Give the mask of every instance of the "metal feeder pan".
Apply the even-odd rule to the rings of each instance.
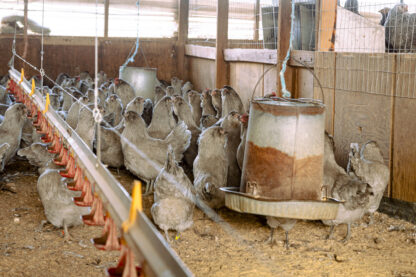
[[[343,202],[330,198],[326,201],[303,201],[297,200],[277,201],[265,198],[255,197],[249,194],[240,192],[238,187],[225,187],[220,189],[225,192],[225,203],[226,207],[238,212],[267,216],[311,220],[332,220],[336,218],[338,212],[339,204]]]

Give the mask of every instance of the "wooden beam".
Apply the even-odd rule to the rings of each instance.
[[[225,61],[229,62],[236,61],[249,62],[269,64],[277,64],[277,54],[275,50],[267,49],[224,49],[224,57]]]
[[[320,0],[321,3],[320,7],[319,20],[319,44],[318,51],[334,51],[335,37],[336,16],[337,14],[337,2],[333,0]]]
[[[217,24],[216,47],[216,70],[215,87],[220,88],[229,84],[229,71],[227,62],[224,59],[224,51],[227,47],[228,41],[228,20],[229,0],[217,0]]]
[[[105,0],[104,5],[105,10],[104,11],[104,37],[107,38],[108,36],[109,17],[109,5],[110,0]]]
[[[260,0],[256,0],[255,7],[255,16],[254,33],[254,41],[258,41],[259,40],[259,36],[260,20]]]
[[[291,32],[291,10],[292,0],[279,0],[278,23],[278,40],[277,55],[278,59],[277,68],[277,76],[276,80],[277,84],[277,90],[281,96],[282,87],[280,81],[280,72],[282,68],[282,63],[286,56],[289,48]],[[286,86],[288,91],[292,92],[292,97],[294,94],[293,90],[294,86],[293,83],[295,70],[288,65],[285,73],[285,78]]]
[[[302,67],[314,67],[315,54],[314,51],[296,50],[292,50],[291,53],[289,61],[289,65],[291,66]]]
[[[215,60],[216,58],[216,48],[214,47],[203,46],[187,44],[186,46],[185,44],[185,55],[195,57],[206,59]]]
[[[179,9],[178,22],[178,38],[176,46],[177,58],[177,64],[178,66],[177,71],[179,78],[184,80],[188,78],[186,73],[185,56],[185,44],[187,43],[188,35],[189,4],[189,0],[177,0],[179,1],[178,5]]]

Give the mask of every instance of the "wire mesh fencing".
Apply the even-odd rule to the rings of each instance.
[[[215,46],[216,44],[217,15],[217,0],[189,0],[188,38],[188,42],[194,44],[208,46]]]

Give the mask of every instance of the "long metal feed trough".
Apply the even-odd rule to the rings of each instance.
[[[96,184],[96,190],[110,216],[119,228],[129,217],[129,213],[131,202],[131,197],[127,192],[108,170],[98,161],[96,157],[84,142],[72,128],[49,106],[48,111],[43,115],[48,121],[59,132],[61,136],[76,154],[77,163],[84,171],[91,182]],[[142,267],[146,276],[193,276],[191,272],[174,252],[156,228],[143,212],[137,212],[137,217],[135,222],[128,232],[122,234],[131,250],[135,253],[136,257],[142,262]],[[40,93],[36,92],[31,96],[27,96],[36,104],[39,110],[44,110],[45,104],[43,99]],[[13,68],[9,70],[10,78],[17,83],[21,80],[21,73]],[[20,86],[27,95],[31,92],[31,87],[28,81],[24,79]]]

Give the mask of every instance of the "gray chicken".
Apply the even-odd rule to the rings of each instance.
[[[80,107],[79,114],[78,123],[76,128],[75,131],[91,150],[93,150],[93,143],[95,136],[95,122],[92,111],[94,109],[94,105],[90,104],[92,105],[85,106],[81,108]],[[101,107],[101,112],[103,115],[103,111]]]
[[[177,233],[176,237],[178,238],[181,232],[191,227],[193,223],[193,212],[195,204],[195,189],[192,183],[182,169],[175,160],[175,156],[171,147],[170,146],[167,155],[167,159],[163,168],[157,177],[154,186],[155,190],[154,195],[154,203],[151,208],[151,212],[154,222],[165,232],[167,240],[170,241],[168,233],[168,230],[175,230]]]
[[[195,91],[192,91],[188,93],[188,98],[187,102],[191,105],[191,109],[193,118],[196,124],[199,124],[200,121],[202,116],[201,97],[201,95],[199,92]]]
[[[202,116],[207,115],[211,115],[216,116],[217,113],[212,104],[212,100],[210,92],[210,90],[204,90],[201,95],[201,100]]]
[[[170,96],[177,95],[182,96],[182,87],[183,81],[176,77],[173,77],[171,80],[171,85],[173,88],[173,94],[169,94],[168,90],[167,93]]]
[[[186,163],[189,167],[192,167],[194,161],[198,153],[198,146],[197,144],[198,138],[201,132],[197,125],[194,121],[192,115],[191,107],[183,98],[179,96],[175,96],[173,99],[173,110],[179,120],[184,121],[190,131],[192,136],[189,148],[188,148],[184,154],[184,159]]]
[[[248,124],[248,115],[246,114],[244,114],[239,117],[241,124],[241,132],[240,134],[241,142],[238,147],[237,152],[237,162],[240,169],[242,170],[243,166],[244,156],[245,149],[246,139]]]
[[[62,83],[68,78],[70,78],[70,76],[66,73],[63,72],[59,74],[58,75],[55,81],[58,85],[62,86]]]
[[[182,87],[181,89],[182,93],[182,95],[181,95],[184,100],[187,101],[187,92],[193,89],[193,86],[191,82],[189,81],[187,81]]]
[[[42,143],[37,142],[30,145],[30,146],[18,150],[17,154],[22,157],[26,157],[30,164],[38,167],[38,173],[41,174],[47,169],[58,169],[62,167],[54,164],[53,161],[57,154],[49,153],[47,149],[47,145]]]
[[[176,121],[173,115],[172,100],[170,96],[166,96],[161,99],[155,107],[153,113],[152,121],[148,127],[148,134],[154,138],[165,139],[167,135],[171,132],[176,125]]]
[[[171,97],[175,95],[180,95],[175,93],[175,90],[172,86],[168,86],[166,89],[166,95]]]
[[[332,138],[325,132],[324,164],[324,185],[329,197],[344,201],[346,201],[340,204],[336,218],[333,220],[323,220],[323,224],[331,226],[330,233],[327,238],[332,238],[334,227],[340,224],[347,224],[347,234],[343,241],[344,243],[350,239],[351,227],[351,223],[361,218],[364,214],[369,204],[370,198],[373,193],[371,187],[366,183],[353,176],[348,175],[346,171],[336,163],[334,156],[334,148]]]
[[[166,96],[166,91],[160,86],[156,86],[155,89],[155,93],[154,104],[157,105],[157,104],[162,98]]]
[[[243,114],[245,112],[243,104],[239,96],[235,90],[232,87],[228,86],[223,86],[225,87],[221,90],[222,104],[222,116],[220,117],[224,117],[227,115],[232,111],[235,111],[239,113],[239,114]]]
[[[121,168],[124,164],[124,157],[121,144],[120,134],[124,128],[121,125],[113,128],[100,126],[101,156],[101,162],[111,167],[116,168]]]
[[[133,87],[127,82],[121,79],[117,79],[116,82],[115,86],[116,91],[115,94],[117,94],[120,99],[122,103],[123,107],[126,107],[129,102],[134,99],[136,95],[135,94]]]
[[[6,88],[4,86],[0,86],[0,104],[11,105],[12,103],[12,101],[11,101],[8,93],[7,92]]]
[[[385,190],[389,182],[390,176],[389,168],[384,164],[384,160],[381,152],[376,142],[370,141],[362,145],[361,150],[359,150],[359,146],[356,142],[351,144],[349,158],[348,169],[351,169],[354,174],[364,182],[368,183],[372,189],[373,195],[370,196],[370,202],[367,211],[370,215],[370,225],[373,221],[373,214],[378,209]]]
[[[11,106],[6,110],[3,121],[0,125],[0,145],[7,143],[9,146],[3,157],[2,162],[1,171],[3,171],[3,167],[7,164],[16,153],[19,148],[22,134],[22,130],[26,120],[26,116],[27,110],[24,104],[18,103]]]
[[[338,177],[346,174],[346,171],[342,167],[338,165],[335,159],[334,150],[334,142],[332,137],[325,131],[324,146],[324,169],[323,184],[326,192],[329,197],[335,182]]]
[[[228,165],[227,184],[229,186],[236,187],[240,187],[241,175],[241,171],[237,161],[237,149],[240,144],[241,140],[240,135],[241,131],[240,120],[239,121],[240,115],[236,111],[232,111],[222,120],[221,126],[227,134],[227,144],[225,150],[227,154]]]
[[[329,235],[326,238],[331,239],[333,235],[334,227],[340,224],[347,224],[347,233],[342,242],[347,242],[351,236],[351,224],[356,221],[362,218],[370,202],[370,198],[373,194],[371,187],[366,183],[361,181],[346,174],[344,175],[340,175],[336,180],[331,193],[333,198],[345,201],[339,205],[337,216],[334,220],[323,220],[323,224],[331,226]]]
[[[131,101],[130,101],[126,107],[125,112],[132,111],[133,111],[139,114],[140,115],[142,115],[144,108],[144,103],[145,101],[143,97],[137,96]]]
[[[6,154],[10,147],[11,146],[7,143],[4,143],[0,145],[0,171],[1,173],[4,169],[5,164],[5,160],[4,159]]]
[[[416,29],[413,27],[416,26],[416,14],[411,14],[407,12],[408,8],[407,4],[396,4],[393,9],[389,11],[385,22],[385,26],[386,40],[389,46],[389,50],[396,52],[416,52]]]
[[[78,122],[78,120],[80,108],[88,104],[88,98],[86,97],[81,97],[80,99],[72,104],[68,112],[67,116],[66,121],[68,124],[72,129],[76,129]]]
[[[347,0],[344,5],[344,8],[348,10],[357,14],[359,14],[358,9],[358,0]]]
[[[219,188],[227,186],[227,177],[228,167],[227,154],[225,150],[227,141],[227,136],[223,128],[218,126],[214,126],[207,129],[202,132],[198,141],[198,155],[195,160],[193,165],[194,183],[196,191],[197,199],[202,201],[211,208],[219,208],[224,206],[224,201],[225,195]]]
[[[154,180],[156,179],[166,159],[166,155],[169,145],[171,145],[175,154],[175,159],[178,163],[182,158],[184,153],[189,146],[191,137],[191,133],[187,128],[184,122],[179,122],[164,140],[157,139],[152,137],[148,134],[144,120],[135,111],[128,111],[125,115],[125,127],[121,135],[126,139],[121,141],[124,158],[125,167],[131,172],[140,178],[147,182],[146,192],[150,191]]]
[[[218,122],[218,118],[216,116],[212,115],[205,115],[201,117],[201,121],[200,123],[202,130],[206,129],[212,126]]]
[[[106,99],[105,105],[106,115],[105,117],[106,121],[110,123],[113,127],[119,125],[123,118],[122,114],[123,110],[123,105],[121,100],[117,95],[113,94]]]
[[[149,126],[153,118],[153,103],[151,99],[146,99],[144,103],[144,109],[143,107],[142,117],[144,120],[147,126]]]
[[[64,90],[62,97],[63,101],[62,106],[62,110],[68,112],[69,112],[70,109],[73,103],[77,101],[82,95],[83,94],[74,88],[67,88],[65,93],[65,91]]]
[[[274,231],[280,226],[285,232],[285,239],[284,244],[287,250],[289,247],[289,240],[288,235],[291,229],[293,228],[297,221],[296,219],[288,218],[276,217],[268,216],[266,217],[267,221],[267,224],[270,226],[271,230],[270,238],[266,242],[270,242],[272,246],[275,244],[274,235]]]
[[[219,118],[222,116],[222,104],[221,91],[217,89],[216,89],[211,92],[212,104],[216,112],[216,117]]]
[[[81,192],[75,192],[68,190],[65,183],[58,170],[54,169],[47,169],[38,179],[37,186],[37,190],[44,209],[45,216],[50,223],[56,227],[60,228],[64,227],[65,237],[66,240],[70,238],[68,231],[68,227],[80,225],[82,224],[82,216],[90,213],[90,207],[79,207],[74,204],[73,198],[79,196]]]
[[[384,8],[378,11],[382,16],[381,20],[380,21],[380,25],[383,26],[385,25],[385,20],[386,22],[387,16],[388,14],[391,9],[387,7]]]

